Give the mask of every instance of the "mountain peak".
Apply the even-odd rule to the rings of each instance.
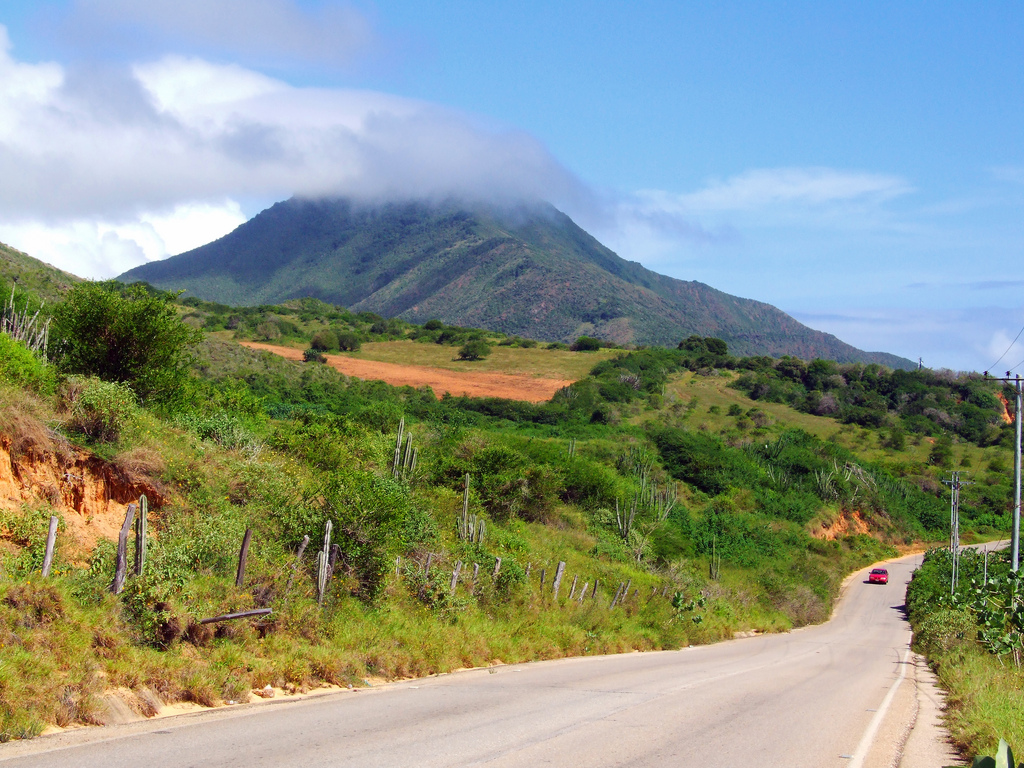
[[[912,362],[889,354],[863,352],[830,335],[808,328],[771,305],[732,296],[698,282],[666,277],[620,257],[574,223],[568,216],[546,203],[508,205],[410,201],[370,204],[344,199],[291,199],[270,207],[223,238],[183,254],[135,268],[118,278],[124,281],[144,280],[158,287],[186,291],[204,299],[238,305],[268,304],[308,296],[362,311],[419,322],[435,317],[451,324],[479,327],[550,341],[570,341],[583,334],[621,343],[672,346],[691,334],[723,338],[734,354],[792,355],[806,359],[821,357],[843,362],[877,362],[893,367],[910,367]]]

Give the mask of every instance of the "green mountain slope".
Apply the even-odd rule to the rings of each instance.
[[[434,316],[452,324],[478,327],[545,340],[567,341],[586,334],[621,343],[671,345],[692,334],[723,338],[735,353],[821,357],[843,362],[877,362],[893,367],[909,367],[911,362],[893,355],[863,352],[826,333],[815,331],[768,304],[731,296],[701,283],[662,276],[617,256],[552,206],[521,207],[515,210],[469,209],[452,203],[435,206],[415,202],[364,208],[344,200],[309,201],[293,199],[275,205],[218,241],[166,260],[137,267],[118,278],[125,281],[144,280],[164,289],[185,289],[199,297],[229,304],[255,305],[311,296],[356,310],[421,322]]]
[[[0,285],[5,291],[3,300],[7,302],[12,282],[16,282],[19,288],[30,292],[41,301],[52,304],[62,299],[71,286],[82,279],[65,272],[4,244],[0,242]]]

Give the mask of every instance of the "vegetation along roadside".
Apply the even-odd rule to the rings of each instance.
[[[363,315],[307,299],[281,306],[238,309],[188,300],[142,286],[82,283],[47,303],[36,322],[50,322],[45,353],[0,333],[0,679],[0,739],[33,736],[49,725],[103,722],[112,690],[142,715],[171,700],[213,705],[244,700],[269,685],[290,691],[423,674],[491,663],[706,643],[751,631],[779,631],[826,619],[844,574],[908,546],[949,535],[942,474],[949,468],[971,468],[981,481],[964,493],[960,523],[969,536],[997,535],[1007,530],[1005,444],[1012,435],[996,383],[934,371],[895,372],[876,366],[733,357],[719,340],[691,336],[676,349],[574,350],[431,321],[421,326]],[[350,378],[314,361],[294,362],[239,346],[248,337],[319,351],[392,343],[444,348],[449,361],[473,340],[537,358],[543,374],[575,381],[544,403],[452,396]],[[117,544],[127,506],[146,495],[148,530]],[[11,314],[31,318],[43,299],[18,288]],[[42,573],[51,516],[57,519],[56,547],[48,577]],[[122,591],[110,590],[119,556],[129,564]],[[261,608],[261,615],[205,624],[201,620]],[[144,565],[132,560],[145,543]]]

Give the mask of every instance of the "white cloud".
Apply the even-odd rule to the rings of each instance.
[[[49,225],[56,232],[44,250],[48,255],[59,242],[87,268],[76,273],[92,276],[106,275],[132,259],[151,258],[166,247],[150,244],[140,230],[126,231],[129,222],[152,226],[157,212],[204,204],[220,208],[224,199],[281,199],[292,196],[344,195],[366,199],[464,196],[488,200],[546,199],[558,204],[588,199],[588,191],[533,138],[430,103],[370,91],[296,87],[241,66],[216,64],[193,57],[170,56],[125,68],[73,69],[50,63],[28,64],[13,59],[4,29],[0,26],[0,235],[43,246],[40,232]],[[139,245],[140,252],[104,236],[108,231]],[[83,236],[88,244],[72,249],[69,232]],[[112,222],[83,228],[86,221]]]
[[[32,221],[9,224],[0,223],[0,240],[39,259],[78,276],[103,279],[113,277],[139,264],[160,259],[195,248],[229,233],[246,220],[238,204],[228,199],[218,205],[207,203],[184,203],[163,214],[143,212],[130,220],[115,222],[92,219],[77,219],[64,221],[57,224]]]
[[[533,138],[523,133],[484,125],[470,116],[423,102],[370,91],[298,88],[235,65],[219,65],[192,58],[170,57],[134,67],[130,72],[103,70],[89,72],[87,77],[49,65],[22,65],[0,50],[0,73],[16,70],[38,83],[34,88],[5,97],[4,122],[10,127],[0,135],[0,207],[9,216],[62,218],[160,209],[186,201],[241,196],[280,198],[293,194],[414,197],[460,195],[489,198],[545,198],[557,201],[584,195],[583,187]]]
[[[347,65],[374,46],[376,38],[369,18],[348,3],[331,2],[313,7],[304,7],[290,0],[118,0],[76,0],[67,25],[77,43],[91,47],[110,46],[156,50],[199,48],[251,61],[306,62],[331,65]]]
[[[722,211],[749,211],[777,206],[818,206],[855,201],[883,201],[912,191],[910,185],[898,176],[815,167],[800,168],[753,169],[721,181],[713,181],[697,192],[675,195],[657,190],[640,192],[640,197],[647,200],[649,205],[668,211],[684,211],[691,214]]]

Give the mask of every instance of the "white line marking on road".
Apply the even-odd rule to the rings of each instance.
[[[900,673],[895,682],[889,690],[877,712],[869,724],[853,756],[850,768],[861,768],[865,760],[884,717],[894,697],[896,692],[906,675],[909,657],[911,652],[908,647],[900,664]]]

